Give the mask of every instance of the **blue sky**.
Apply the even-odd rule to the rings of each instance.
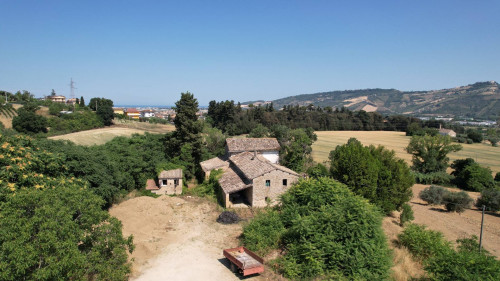
[[[184,91],[191,91],[203,106],[211,100],[270,100],[292,95],[333,90],[372,88],[394,88],[402,90],[442,89],[483,81],[500,80],[500,0],[471,1],[272,1],[68,1],[48,1],[0,0],[0,90],[12,91],[27,90],[39,97],[49,94],[52,89],[68,97],[70,77],[76,81],[76,95],[89,99],[96,96],[109,98],[119,105],[172,105]]]

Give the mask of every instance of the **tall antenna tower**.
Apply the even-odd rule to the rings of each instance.
[[[75,97],[74,90],[78,88],[74,87],[75,82],[74,82],[71,77],[70,83],[69,86],[70,84],[71,95],[71,99],[74,99]]]

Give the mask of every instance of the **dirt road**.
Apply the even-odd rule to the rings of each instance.
[[[229,270],[229,265],[221,253],[224,248],[238,246],[238,237],[241,233],[241,225],[220,225],[215,220],[220,212],[217,208],[216,204],[199,198],[161,196],[161,198],[139,197],[128,200],[112,208],[109,213],[122,221],[124,235],[133,234],[136,248],[131,257],[133,261],[133,272],[130,280],[228,280],[240,280],[240,278]],[[251,278],[253,280],[263,280],[261,276]]]

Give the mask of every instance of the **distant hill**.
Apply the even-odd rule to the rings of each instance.
[[[330,106],[334,108],[339,108],[343,106],[353,110],[377,111],[384,114],[438,115],[445,115],[490,118],[500,115],[500,93],[499,84],[493,80],[488,82],[480,82],[465,86],[448,89],[425,91],[401,91],[394,89],[368,89],[337,91],[292,96],[275,100],[273,102],[275,108],[281,108],[285,105],[307,105],[311,104],[323,107]]]

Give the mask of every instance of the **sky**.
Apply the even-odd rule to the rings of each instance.
[[[202,106],[211,100],[233,100],[238,101],[271,100],[293,95],[339,90],[374,88],[395,88],[401,90],[426,90],[456,87],[481,81],[500,80],[500,0],[469,1],[412,0],[384,1],[271,1],[188,1],[102,1],[0,0],[0,90],[10,91],[27,90],[37,97],[48,96],[53,88],[57,93],[69,97],[71,77],[76,83],[75,97],[105,97],[113,100],[115,105],[173,105],[183,92],[192,92]]]

